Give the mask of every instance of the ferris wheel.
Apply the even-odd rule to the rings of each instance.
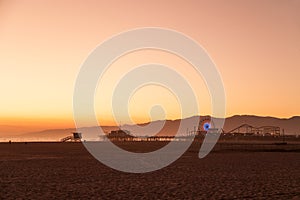
[[[206,116],[204,117],[200,117],[199,125],[198,127],[198,131],[201,133],[207,133],[208,130],[212,127],[211,124],[211,118],[210,116]]]

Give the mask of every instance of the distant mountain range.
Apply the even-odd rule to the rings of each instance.
[[[284,129],[286,134],[296,134],[300,135],[300,116],[296,116],[286,119],[271,117],[265,117],[249,115],[237,115],[230,117],[226,118],[223,130],[227,132],[243,124],[248,124],[255,127],[266,126],[277,126],[281,128],[281,130]],[[163,128],[157,135],[173,135],[177,130],[180,124],[180,120],[167,120],[166,122],[162,121],[155,121],[151,123],[151,126],[146,129],[140,129],[146,127],[149,123],[142,124],[136,125],[123,125],[122,129],[130,130],[134,135],[147,135],[151,134],[151,131],[158,129]],[[19,134],[12,138],[25,138],[29,140],[59,140],[59,139],[69,135],[77,129],[74,128],[69,128],[65,129],[53,129],[34,132]],[[104,133],[108,133],[112,130],[119,129],[115,126],[102,126]],[[82,129],[78,131],[84,132],[84,130],[88,129],[93,131],[97,131],[97,127],[87,127]],[[189,120],[192,118],[182,119],[185,120]],[[197,118],[200,116],[195,116],[193,118]],[[5,136],[1,134],[0,138]],[[187,130],[185,126],[183,130]],[[190,126],[190,130],[194,129]],[[185,131],[182,131],[184,135]]]

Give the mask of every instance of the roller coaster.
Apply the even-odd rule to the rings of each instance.
[[[260,135],[265,136],[269,135],[276,136],[280,136],[280,127],[276,126],[267,126],[255,127],[248,124],[243,124],[233,129],[228,132],[230,134],[235,134],[252,135]]]

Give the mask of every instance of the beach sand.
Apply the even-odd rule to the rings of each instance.
[[[213,152],[203,159],[198,159],[199,143],[194,142],[187,152],[179,159],[169,166],[160,170],[143,174],[133,174],[121,172],[109,168],[92,157],[81,143],[4,143],[0,144],[0,199],[300,199],[300,144],[288,145],[260,145],[222,143],[216,146]],[[119,144],[126,149],[138,152],[142,149],[144,151],[150,151],[165,145],[161,142],[151,142],[146,144],[142,142],[125,142]]]

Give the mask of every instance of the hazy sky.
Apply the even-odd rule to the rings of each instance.
[[[195,40],[205,48],[218,67],[223,80],[227,99],[227,116],[238,114],[252,114],[265,116],[288,117],[295,115],[300,115],[300,36],[300,1],[285,0],[217,1],[177,1],[173,0],[155,1],[81,1],[53,0],[49,1],[31,0],[0,0],[0,7],[0,125],[32,125],[44,127],[65,127],[72,126],[72,98],[75,80],[82,63],[96,46],[111,36],[120,32],[139,27],[159,27],[173,29],[185,34]],[[126,70],[134,65],[152,61],[159,62],[172,66],[183,73],[197,84],[197,78],[193,76],[191,71],[182,69],[189,69],[189,65],[176,56],[162,52],[152,51],[143,51],[134,53],[123,57],[114,64],[108,79],[118,81],[121,66],[127,66]],[[166,99],[171,99],[173,103],[169,104],[167,118],[176,118],[178,106],[173,96],[161,90],[162,88],[146,87],[133,97],[133,104],[146,109],[135,110],[136,106],[131,105],[132,118],[136,121],[144,121],[149,119],[148,110],[155,100],[167,105]],[[209,98],[204,83],[200,80],[197,96],[201,98],[201,114],[210,114]],[[110,108],[99,104],[97,111],[101,119],[111,124]],[[98,91],[98,93],[109,93],[109,87],[104,91]],[[155,95],[148,95],[151,90]],[[100,103],[104,98],[100,98],[97,94]]]

